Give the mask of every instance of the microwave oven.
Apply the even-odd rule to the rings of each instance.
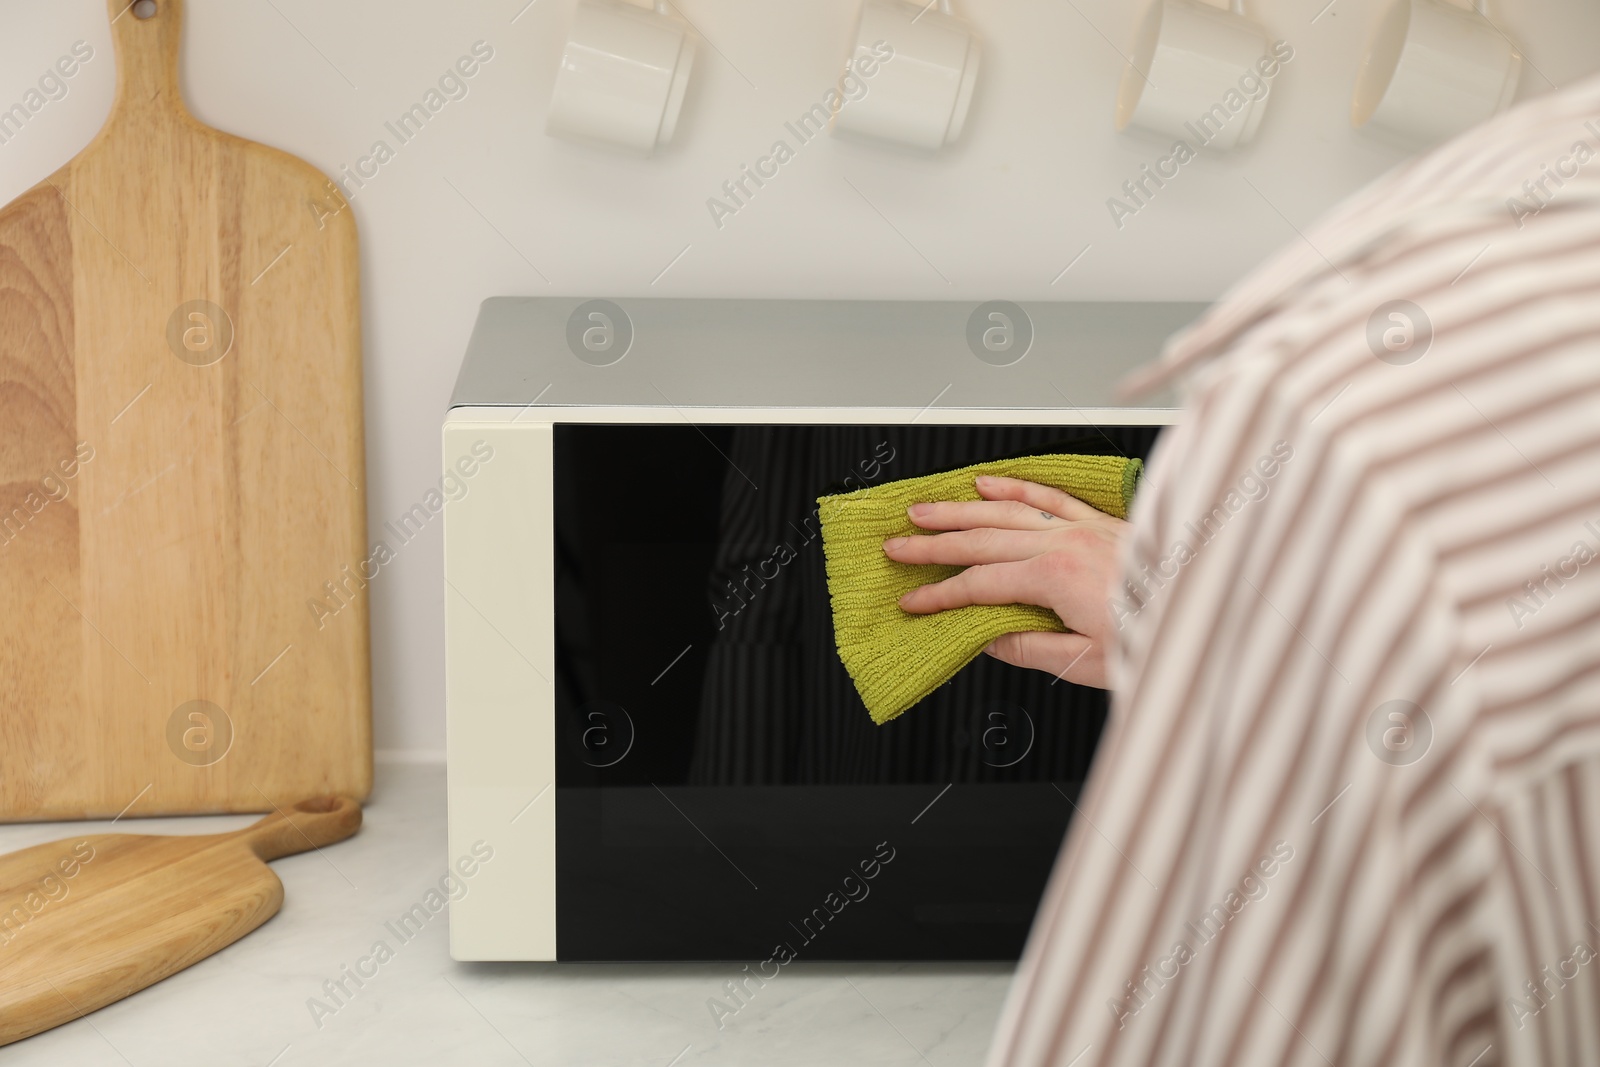
[[[1106,695],[981,656],[918,705],[883,726],[873,724],[836,655],[817,519],[817,496],[1019,454],[1059,451],[1144,456],[1175,412],[1162,398],[1140,408],[1116,404],[1113,385],[1202,310],[1198,304],[492,298],[482,306],[442,431],[451,951],[456,960],[588,961],[858,959],[933,960],[1016,959],[1075,805],[1106,714]]]

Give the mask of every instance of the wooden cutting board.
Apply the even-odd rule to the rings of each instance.
[[[360,806],[350,798],[331,797],[301,803],[231,834],[180,837],[118,834],[88,835],[33,847],[0,858],[0,959],[4,960],[0,990],[0,1046],[70,1021],[129,995],[195,963],[246,935],[278,912],[283,900],[283,884],[264,862],[345,839],[355,833],[362,821]]]
[[[177,82],[183,0],[155,0],[153,16],[141,19],[125,0],[107,0],[118,71],[112,114],[94,141],[66,166],[0,211],[0,821],[269,810],[272,803],[333,792],[365,798],[371,779],[367,578],[374,571],[365,535],[358,261],[354,215],[331,182],[299,158],[203,126],[186,111]]]

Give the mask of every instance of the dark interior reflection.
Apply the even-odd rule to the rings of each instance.
[[[1078,433],[1031,427],[703,426],[677,425],[555,426],[557,714],[557,954],[567,960],[760,960],[782,950],[812,959],[1016,959],[1072,812],[1105,718],[1105,695],[981,657],[916,707],[883,727],[873,725],[835,651],[815,502],[817,495],[1029,452],[1066,451],[1147,455],[1154,429]],[[893,855],[868,886],[861,865]]]
[[[1113,428],[1083,432],[1056,427],[567,425],[556,427],[558,708],[573,743],[565,746],[574,771],[605,765],[607,781],[726,785],[1082,780],[1105,718],[1105,695],[981,657],[908,713],[880,728],[871,722],[835,650],[815,500],[818,495],[1030,452],[1147,455],[1155,428]]]

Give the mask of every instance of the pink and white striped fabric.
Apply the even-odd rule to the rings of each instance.
[[[1171,345],[1149,383],[1181,375],[1188,384],[1184,420],[1160,441],[1135,511],[1112,713],[1082,809],[1052,875],[988,1062],[993,1067],[1132,1065],[1600,1065],[1600,247],[1600,78],[1520,107],[1377,182],[1236,289]]]

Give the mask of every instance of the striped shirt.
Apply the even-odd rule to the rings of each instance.
[[[1112,1065],[1600,1064],[1600,256],[1600,79],[1592,79],[1509,112],[1364,189],[1175,339],[1142,385],[1182,377],[1186,414],[1156,445],[1125,559],[1112,713],[1082,806],[1047,888],[988,1062],[992,1065]]]

